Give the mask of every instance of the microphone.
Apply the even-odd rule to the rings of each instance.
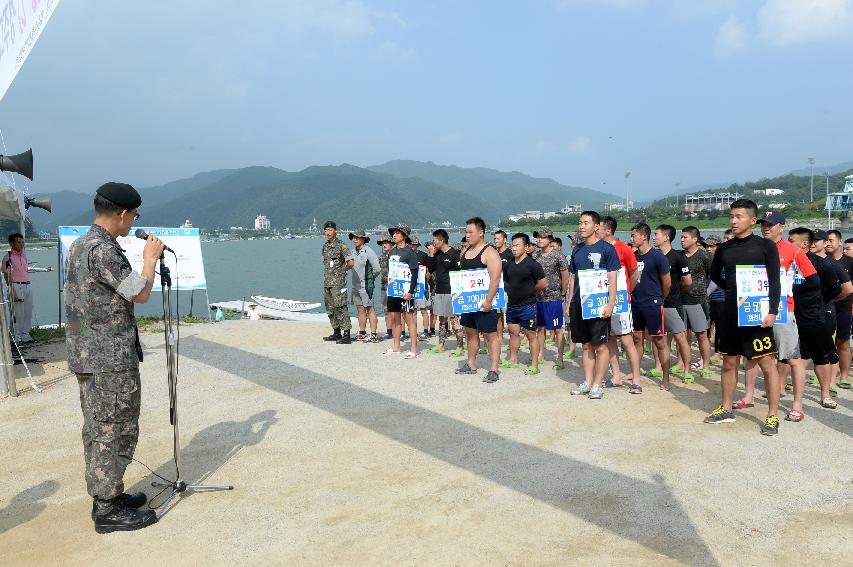
[[[136,229],[135,234],[136,237],[143,240],[148,240],[148,239],[150,235],[147,233],[142,229]],[[175,254],[175,253],[172,249],[167,246],[164,245],[164,249],[169,252],[173,254]]]

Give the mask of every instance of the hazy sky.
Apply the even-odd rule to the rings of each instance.
[[[310,165],[349,163],[364,166],[399,158],[518,171],[622,194],[624,171],[632,170],[631,186],[639,198],[672,190],[677,180],[687,185],[777,175],[806,165],[809,155],[827,166],[853,159],[853,0],[591,0],[394,2],[366,0],[194,1],[103,2],[63,0],[0,106],[0,123],[9,155],[33,146],[36,157],[34,192],[67,188],[93,188],[109,179],[150,186],[215,168],[268,165],[296,171]]]

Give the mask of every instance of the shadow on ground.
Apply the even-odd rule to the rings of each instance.
[[[42,501],[57,492],[59,488],[59,483],[53,480],[46,480],[25,490],[14,496],[0,512],[0,534],[4,533],[37,517],[47,506]]]
[[[180,478],[190,484],[201,484],[212,476],[244,448],[257,444],[262,441],[271,426],[278,422],[275,410],[267,410],[255,414],[243,421],[226,421],[208,427],[197,433],[187,445],[183,447],[180,454],[181,462]],[[145,492],[151,496],[150,506],[157,507],[169,496],[171,490],[157,494],[157,489],[151,486],[152,480],[158,480],[149,474],[127,492]],[[171,457],[155,470],[156,474],[173,482],[176,475],[175,465]],[[187,491],[182,494],[182,499],[191,496],[195,492]]]
[[[680,562],[695,565],[718,565],[715,558],[663,478],[658,476],[649,481],[635,478],[497,435],[469,424],[337,379],[271,358],[195,337],[184,339],[182,346],[183,355],[325,411],[443,461],[540,501]],[[210,352],[217,352],[216,360],[225,362],[219,367],[211,359]]]

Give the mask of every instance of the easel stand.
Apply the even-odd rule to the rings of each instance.
[[[173,330],[173,320],[171,298],[171,279],[169,270],[165,265],[163,256],[161,256],[159,266],[163,303],[165,343],[170,405],[170,422],[173,427],[173,453],[177,479],[173,482],[151,482],[153,487],[171,488],[172,492],[157,511],[158,520],[164,514],[168,506],[176,496],[188,490],[207,491],[234,490],[232,485],[198,485],[188,484],[181,478],[179,430],[177,404],[177,385],[178,371],[177,340]]]

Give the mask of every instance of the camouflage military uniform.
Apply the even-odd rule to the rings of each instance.
[[[387,288],[389,268],[389,262],[390,252],[387,252],[383,251],[379,258],[381,277],[381,295],[383,308],[387,305]]]
[[[100,226],[94,225],[71,246],[65,268],[66,282],[65,287],[66,337],[69,367],[77,376],[84,422],[82,432],[88,492],[103,506],[124,491],[123,475],[132,458],[137,443],[141,387],[138,365],[142,358],[132,299],[145,288],[146,278],[132,270],[130,264],[114,237]]]
[[[323,244],[322,253],[324,264],[324,301],[328,317],[333,328],[348,332],[351,328],[351,324],[347,304],[347,285],[346,281],[347,263],[354,259],[353,252],[336,237],[331,243],[327,242]]]

